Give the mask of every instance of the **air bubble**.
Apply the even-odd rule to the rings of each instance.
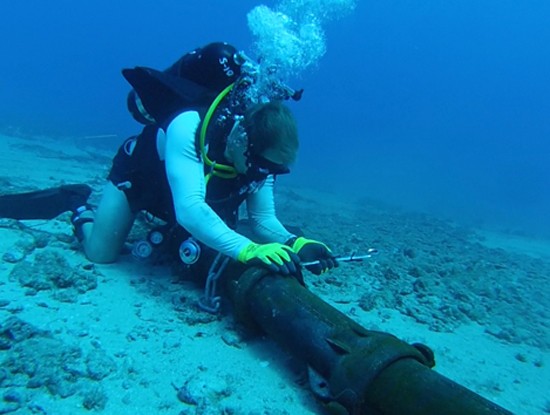
[[[278,76],[286,78],[299,75],[308,68],[315,66],[326,52],[326,45],[323,24],[331,20],[335,20],[352,11],[355,7],[355,0],[282,0],[272,9],[264,5],[257,6],[248,13],[248,25],[255,39],[254,48],[263,67],[276,68]],[[262,73],[270,73],[265,69]]]

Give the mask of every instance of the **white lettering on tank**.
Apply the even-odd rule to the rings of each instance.
[[[219,64],[222,65],[223,69],[224,72],[227,77],[231,77],[234,75],[234,71],[229,67],[228,62],[229,62],[227,58],[225,57],[223,57],[219,59]]]

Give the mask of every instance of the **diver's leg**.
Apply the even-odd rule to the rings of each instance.
[[[105,187],[103,195],[98,207],[94,213],[87,211],[81,214],[82,219],[93,219],[93,221],[81,223],[83,240],[82,241],[85,253],[90,261],[98,263],[110,263],[116,261],[133,224],[135,217],[131,210],[125,194],[109,181]]]

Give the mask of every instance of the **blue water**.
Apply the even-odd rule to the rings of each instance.
[[[299,162],[294,169],[292,182],[337,190],[498,230],[550,237],[550,88],[550,5],[549,1],[471,0],[451,1],[359,0],[355,11],[341,19],[325,22],[327,52],[316,65],[291,81],[294,86],[306,88],[302,102],[292,105],[298,118],[302,142]],[[226,40],[249,52],[254,40],[246,21],[246,13],[262,2],[245,0],[236,2],[206,0],[202,2],[168,1],[117,1],[97,0],[90,2],[28,0],[2,3],[0,10],[0,129],[24,133],[69,136],[119,135],[110,143],[114,148],[124,137],[140,130],[124,108],[128,86],[120,73],[121,68],[142,65],[164,68],[188,50],[214,40]]]

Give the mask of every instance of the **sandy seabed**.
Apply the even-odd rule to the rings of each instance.
[[[203,287],[178,277],[168,265],[154,265],[124,254],[116,265],[89,264],[72,236],[67,213],[49,221],[0,221],[0,414],[150,413],[169,414],[312,414],[324,412],[307,387],[302,366],[269,339],[243,330],[227,312],[212,316],[196,307]],[[282,222],[300,227],[307,235],[331,243],[334,251],[342,254],[376,248],[380,254],[362,263],[345,264],[321,277],[306,274],[306,283],[314,293],[365,327],[391,333],[408,342],[423,342],[434,350],[437,364],[434,370],[517,414],[550,414],[550,287],[550,242],[465,227],[425,215],[396,210],[365,200],[350,200],[308,189],[283,187],[276,192]],[[92,147],[92,141],[0,136],[0,194],[15,193],[73,183],[87,183],[95,189],[91,202],[97,203],[113,153]],[[145,230],[140,226],[130,237],[136,241]]]

